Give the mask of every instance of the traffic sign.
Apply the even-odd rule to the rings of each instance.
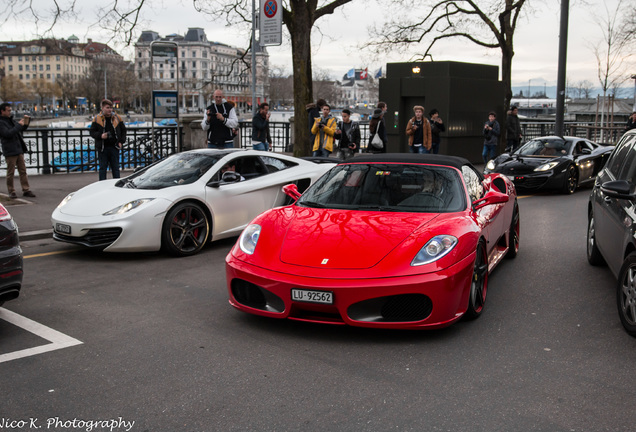
[[[260,9],[259,30],[260,46],[268,46],[281,45],[282,41],[282,7],[281,0],[260,0]]]

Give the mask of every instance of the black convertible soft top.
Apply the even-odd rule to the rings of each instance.
[[[358,163],[408,163],[431,164],[454,167],[461,171],[462,166],[467,165],[472,166],[470,162],[466,159],[461,157],[443,155],[429,154],[394,153],[387,153],[385,154],[365,154],[358,156],[341,163],[343,164]]]

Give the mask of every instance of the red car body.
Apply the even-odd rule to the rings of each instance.
[[[488,274],[505,255],[515,256],[518,250],[519,220],[514,185],[505,177],[498,174],[483,176],[465,159],[432,155],[385,154],[358,157],[339,165],[326,174],[294,204],[270,210],[258,216],[246,230],[253,226],[258,232],[254,249],[244,252],[241,242],[248,241],[245,231],[226,259],[226,275],[231,305],[242,311],[258,315],[303,321],[369,327],[396,328],[436,328],[450,325],[465,315],[479,317],[485,303]],[[364,205],[336,205],[325,208],[304,199],[329,182],[330,173],[337,173],[343,171],[344,186],[333,179],[333,189],[343,189],[351,180],[354,170],[362,170],[369,175],[365,181],[397,182],[396,191],[418,192],[427,197],[432,194],[422,191],[421,184],[405,184],[412,172],[443,172],[447,189],[436,192],[442,196],[452,190],[454,196],[446,199],[455,203],[443,211],[405,211],[398,205],[391,206],[391,197],[377,209],[366,209]],[[425,264],[414,264],[422,248],[437,237],[457,240],[441,257]],[[473,193],[482,190],[478,197]]]

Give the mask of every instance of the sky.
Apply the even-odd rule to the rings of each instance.
[[[312,65],[314,70],[327,71],[332,78],[339,79],[351,68],[367,68],[371,74],[381,67],[385,72],[387,62],[409,61],[408,55],[395,53],[378,58],[359,47],[370,39],[369,28],[373,23],[380,24],[389,11],[370,0],[355,0],[317,21],[317,28],[312,33]],[[514,42],[515,52],[512,76],[513,86],[555,86],[557,80],[560,4],[558,0],[527,0],[525,13],[518,22]],[[143,21],[136,33],[137,38],[142,30],[154,30],[162,36],[173,33],[183,34],[191,27],[202,27],[206,31],[207,39],[245,48],[249,38],[249,29],[226,27],[224,22],[213,21],[206,15],[196,12],[191,1],[150,0],[150,6],[143,10]],[[568,84],[587,80],[598,86],[595,58],[591,46],[602,40],[602,32],[593,17],[605,14],[605,3],[611,12],[620,0],[570,0],[567,75]],[[435,60],[461,61],[501,66],[500,50],[482,48],[472,43],[454,39],[437,46],[433,53]],[[54,37],[67,38],[75,33],[83,43],[88,38],[105,43],[112,35],[95,25],[94,3],[78,2],[83,5],[76,18],[68,19],[53,28]],[[4,40],[28,40],[38,37],[38,30],[31,19],[8,19],[1,25]],[[267,47],[270,57],[270,65],[282,67],[291,74],[291,49],[283,28],[284,40],[282,46]],[[127,58],[132,59],[134,50],[112,39],[109,44]],[[49,9],[54,0],[34,0],[36,7]],[[417,53],[419,48],[414,45],[412,52]],[[634,85],[627,81],[626,86]]]

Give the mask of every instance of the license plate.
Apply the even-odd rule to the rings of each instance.
[[[57,232],[64,234],[71,234],[71,226],[64,224],[56,223],[56,227],[55,228],[56,232]]]
[[[508,180],[514,181],[515,180],[515,176],[506,176],[510,179]]]
[[[333,304],[333,293],[326,291],[317,291],[298,289],[292,289],[291,293],[293,301],[308,302],[314,303],[329,304]]]

